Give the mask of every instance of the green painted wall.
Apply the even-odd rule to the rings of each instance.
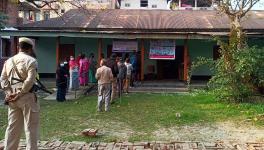
[[[36,42],[36,51],[38,59],[39,65],[39,73],[55,73],[56,67],[56,38],[44,37],[40,37]],[[88,57],[92,51],[97,59],[98,56],[97,52],[98,48],[98,39],[80,38],[60,37],[60,44],[75,44],[75,56],[81,53],[85,53]],[[214,57],[213,56],[213,48],[216,44],[216,42],[211,40],[188,40],[188,44],[189,54],[192,62],[199,56],[210,58]],[[150,64],[155,66],[155,71],[157,74],[157,60],[149,60],[149,40],[144,40],[145,53],[144,60],[145,60],[144,73],[147,74],[148,72],[147,68]],[[198,68],[192,75],[212,75],[208,67],[204,66],[205,67]],[[247,40],[250,46],[257,45],[260,47],[264,47],[264,43],[263,39],[257,38]],[[107,54],[107,45],[112,45],[113,39],[103,39],[103,52],[106,58]],[[184,40],[176,40],[176,45],[184,45]],[[140,51],[140,40],[138,40],[138,45]]]
[[[103,39],[102,41],[103,45],[102,50],[103,53],[105,58],[107,58],[107,47],[108,45],[112,45],[113,39]]]
[[[259,48],[263,48],[264,46],[264,38],[249,38],[248,41],[248,45],[251,46],[257,46]]]
[[[41,73],[55,73],[56,71],[56,38],[47,37],[40,37],[40,38],[36,40],[36,53],[38,61],[38,72]]]
[[[216,42],[211,40],[200,40],[196,39],[198,40],[188,40],[188,46],[190,58],[191,62],[195,61],[197,57],[213,58],[213,48],[216,44]],[[209,71],[209,67],[205,66],[202,66],[198,68],[193,72],[193,75],[201,76],[205,76],[210,75],[212,74],[210,70]]]
[[[75,54],[76,58],[80,53],[82,53],[89,57],[90,53],[94,53],[97,58],[97,55],[98,39],[90,38],[75,38],[65,37],[61,37],[60,39],[60,43],[63,44],[74,44],[75,46]]]
[[[155,73],[157,73],[157,60],[149,59],[150,44],[150,40],[144,40],[145,55],[144,58],[145,61],[144,72],[146,74],[148,73],[148,69],[147,71],[148,66],[153,65],[155,66]],[[184,40],[175,40],[177,46],[178,45],[184,45]],[[139,51],[140,49],[140,44],[139,45]],[[139,42],[140,43],[140,39]]]
[[[36,51],[38,59],[39,65],[39,73],[55,73],[56,71],[56,38],[44,38],[40,37],[36,42]],[[87,55],[85,56],[89,56],[89,54],[93,52],[97,59],[97,46],[98,41],[97,39],[79,38],[75,38],[61,37],[60,40],[60,44],[74,44],[75,46],[75,56],[78,56],[78,54],[83,53]],[[47,59],[48,57],[48,61]]]
[[[211,40],[188,40],[188,45],[191,61],[195,60],[197,57],[202,56],[200,57],[212,58],[213,56],[213,48],[215,44],[217,43]],[[150,65],[154,65],[155,67],[155,73],[157,73],[157,60],[153,60],[149,59],[149,41],[151,40],[145,40],[144,44],[145,48],[145,55],[144,60],[145,58],[145,62],[144,71],[146,75],[148,73],[146,68]],[[204,66],[196,69],[193,75],[211,75],[211,73],[208,67]],[[184,45],[184,40],[175,40],[177,46],[182,46]]]
[[[149,67],[147,66],[153,66],[154,64],[155,68],[155,73],[157,73],[157,60],[155,60],[149,59],[150,44],[150,40],[144,40],[144,47],[145,51],[144,58],[144,65],[145,63],[144,68],[144,74],[146,74],[150,73],[147,68]],[[139,45],[140,47],[140,44]],[[140,48],[139,49],[140,51]]]

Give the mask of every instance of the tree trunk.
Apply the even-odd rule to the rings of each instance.
[[[235,16],[230,19],[231,23],[231,32],[235,32],[232,34],[236,34],[236,37],[233,38],[236,38],[237,42],[236,40],[237,46],[237,50],[239,50],[243,48],[244,46],[244,37],[242,27],[240,21],[241,23],[240,17],[237,15]]]

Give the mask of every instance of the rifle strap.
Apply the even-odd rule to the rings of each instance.
[[[24,80],[23,79],[21,75],[18,70],[14,61],[14,58],[12,58],[13,69],[14,69],[20,80]]]

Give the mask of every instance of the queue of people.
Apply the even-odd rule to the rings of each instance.
[[[72,56],[70,56],[70,60],[59,64],[56,73],[56,83],[58,91],[57,94],[57,101],[62,102],[66,100],[66,94],[68,90],[78,90],[80,86],[87,86],[89,82],[96,83],[94,82],[98,81],[98,111],[101,111],[102,104],[105,103],[105,111],[109,111],[109,103],[113,104],[117,98],[122,96],[122,92],[123,93],[129,94],[129,89],[133,84],[135,78],[136,66],[137,62],[136,57],[134,54],[130,56],[127,53],[123,58],[118,56],[114,53],[108,58],[102,58],[98,67],[93,53],[91,53],[88,59],[84,54],[77,55],[79,56],[76,59]],[[110,88],[108,88],[108,84],[110,84]],[[104,70],[109,70],[110,68],[110,72]]]
[[[123,92],[127,94],[129,93],[129,89],[131,85],[131,80],[133,83],[132,76],[133,78],[133,73],[135,73],[135,69],[132,64],[129,55],[125,55],[125,61],[123,61],[122,57],[118,57],[114,52],[110,57],[111,58],[105,59],[103,57],[100,63],[100,68],[98,68],[96,73],[96,77],[98,81],[98,111],[102,111],[102,104],[104,101],[105,105],[105,111],[109,111],[110,108],[109,105],[115,103],[115,101],[117,97],[121,97]]]
[[[36,58],[33,54],[35,45],[31,38],[19,38],[19,53],[8,59],[4,64],[1,76],[1,86],[6,95],[5,100],[5,104],[8,105],[8,123],[5,135],[4,148],[6,150],[14,150],[18,148],[21,133],[24,127],[28,150],[37,150],[38,148],[40,109],[40,105],[33,86],[36,81],[37,75],[37,68],[38,64]],[[117,89],[122,93],[124,82],[126,93],[129,89],[129,80],[133,71],[133,66],[130,62],[129,58],[126,58],[125,64],[122,59],[118,58],[114,53],[110,59],[102,59],[100,62],[100,66],[96,71],[96,62],[92,53],[88,60],[85,55],[81,55],[75,59],[72,55],[69,61],[59,62],[56,72],[56,84],[58,88],[57,97],[57,101],[66,101],[65,97],[67,90],[78,89],[80,85],[84,86],[87,85],[89,80],[94,82],[98,79],[98,111],[102,111],[103,104],[105,103],[105,111],[110,111],[110,99],[114,100]],[[13,78],[16,78],[24,82],[14,82]]]
[[[74,56],[70,56],[70,60],[68,61],[61,62],[58,66],[56,72],[56,78],[57,94],[57,98],[56,96],[57,101],[62,102],[66,100],[66,94],[68,90],[74,91],[79,89],[79,86],[87,86],[89,82],[95,83],[96,82],[95,78],[95,74],[96,62],[94,59],[94,55],[95,54],[91,53],[89,59],[84,55],[86,54],[80,54],[75,60]]]

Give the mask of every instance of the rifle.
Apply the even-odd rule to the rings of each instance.
[[[48,90],[47,89],[40,81],[40,80],[36,78],[36,82],[37,80],[36,84],[35,82],[30,91],[31,92],[38,92],[36,91],[41,90],[49,94],[52,94],[52,92]],[[23,82],[21,83],[25,82],[23,80],[12,77],[11,80],[16,80],[14,81]]]

